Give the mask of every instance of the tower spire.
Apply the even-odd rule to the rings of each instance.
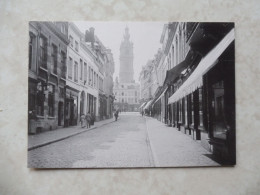
[[[124,37],[125,40],[129,40],[130,38],[129,29],[127,25],[126,25]]]

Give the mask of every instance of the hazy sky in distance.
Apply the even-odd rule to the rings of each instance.
[[[90,22],[76,21],[78,22],[73,22],[80,30],[83,33],[91,27],[95,27],[95,35],[98,37],[105,47],[110,48],[113,54],[115,64],[115,68],[114,79],[119,75],[119,68],[120,64],[119,60],[120,50],[120,46],[125,31],[125,27],[128,26],[130,35],[130,39],[133,43],[134,56],[134,60],[133,64],[134,68],[134,78],[136,82],[138,82],[139,74],[142,68],[147,62],[148,60],[152,59],[157,52],[158,48],[161,48],[160,39],[163,30],[163,26],[167,22]]]

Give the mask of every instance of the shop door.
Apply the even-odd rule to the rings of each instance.
[[[58,105],[58,126],[61,126],[62,125],[63,115],[63,102],[59,102]]]
[[[213,137],[225,140],[226,138],[226,134],[227,130],[225,112],[224,103],[224,81],[222,80],[211,85],[212,94],[211,103],[211,107],[212,123]]]

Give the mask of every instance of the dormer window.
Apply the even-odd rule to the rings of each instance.
[[[75,50],[78,51],[79,51],[79,45],[77,41],[75,41]]]
[[[69,39],[71,48],[72,46],[73,48],[73,38],[70,34]]]

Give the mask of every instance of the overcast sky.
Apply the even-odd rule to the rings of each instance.
[[[125,27],[128,26],[130,35],[130,39],[133,43],[134,51],[134,60],[133,64],[134,68],[134,78],[136,82],[138,82],[139,74],[142,68],[147,62],[148,60],[153,58],[159,48],[161,48],[160,39],[161,34],[163,29],[164,22],[85,22],[77,21],[79,22],[74,22],[78,27],[81,31],[83,33],[91,27],[95,27],[95,34],[100,40],[104,45],[106,47],[111,49],[112,51],[115,63],[115,69],[114,78],[119,75],[119,68],[120,64],[119,62],[120,46],[125,31]]]

